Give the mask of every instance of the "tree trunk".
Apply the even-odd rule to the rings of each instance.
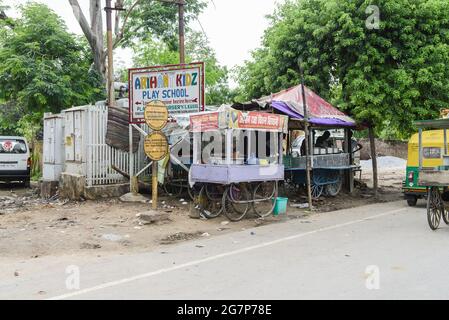
[[[102,76],[103,81],[105,81],[106,68],[105,65],[105,52],[103,46],[103,34],[101,0],[90,0],[90,12],[91,24],[90,26],[79,5],[78,0],[68,0],[72,8],[74,15],[78,22],[89,44],[93,54],[95,70]]]
[[[377,161],[375,143],[375,138],[374,127],[370,124],[368,131],[369,129],[369,134],[370,146],[372,162],[373,178],[373,188],[375,196],[376,197],[377,197],[378,189],[378,178]]]
[[[95,69],[101,74],[104,81],[106,73],[105,58],[104,56],[105,54],[103,46],[104,41],[103,32],[103,24],[102,15],[101,0],[90,0],[90,6],[89,10],[90,12],[91,26],[90,28],[96,39],[96,47],[97,48],[93,49]]]

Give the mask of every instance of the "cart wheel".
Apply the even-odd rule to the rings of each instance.
[[[214,218],[220,215],[223,211],[223,207],[222,200],[224,189],[220,188],[222,186],[211,184],[207,184],[202,187],[200,193],[200,197],[201,201],[199,202],[201,213],[207,218]]]
[[[342,181],[341,177],[338,177],[336,182],[335,182],[331,184],[327,184],[325,187],[326,194],[329,196],[334,197],[338,195],[341,189],[342,185]]]
[[[435,230],[438,228],[442,214],[445,210],[443,205],[438,187],[432,187],[428,190],[427,209],[427,217],[428,223],[431,229]]]
[[[224,212],[228,219],[232,221],[239,221],[245,217],[250,208],[251,196],[248,190],[248,185],[242,183],[240,184],[231,184],[227,189],[223,195],[222,201],[223,201]]]
[[[417,200],[418,200],[416,196],[412,196],[408,198],[407,197],[407,202],[408,206],[412,206],[410,207],[416,206],[417,202]]]
[[[218,216],[222,213],[224,209],[222,200],[224,192],[226,191],[226,186],[217,184],[206,184],[205,186],[205,190],[207,198],[214,208],[212,218]]]
[[[184,187],[181,181],[174,180],[170,181],[170,180],[163,184],[163,187],[166,194],[171,195],[175,197],[177,197],[181,195],[183,191]]]
[[[443,211],[444,209],[442,216],[443,216],[443,220],[445,223],[445,224],[449,225],[449,210],[448,210],[444,208]]]
[[[273,211],[275,204],[275,200],[277,196],[278,190],[277,186],[277,182],[273,181],[267,182],[262,182],[257,185],[254,190],[253,195],[253,199],[252,206],[255,213],[260,217],[266,217],[270,215]]]
[[[198,196],[200,192],[202,187],[201,184],[197,183],[192,186],[194,187],[190,187],[190,185],[187,186],[188,195],[192,201],[194,200],[196,196]]]
[[[324,186],[322,185],[312,184],[311,189],[311,195],[313,200],[317,200],[322,194],[324,189]]]

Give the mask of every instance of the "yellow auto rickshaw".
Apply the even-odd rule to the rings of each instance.
[[[418,199],[426,197],[427,191],[426,187],[420,186],[418,183],[419,167],[419,137],[417,132],[416,134],[412,135],[408,143],[408,154],[406,171],[406,175],[403,181],[403,192],[409,206],[415,206]],[[431,169],[443,165],[444,143],[444,130],[428,130],[423,132],[422,136],[423,156],[423,170],[427,168]]]

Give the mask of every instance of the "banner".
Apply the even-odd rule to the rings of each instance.
[[[130,123],[144,123],[144,111],[146,103],[155,100],[162,101],[167,107],[170,115],[200,112],[204,110],[204,63],[191,63],[193,64],[171,65],[145,68],[129,69],[129,86],[130,90],[129,97],[129,119]]]
[[[220,113],[218,112],[211,112],[209,113],[199,114],[190,116],[190,130],[193,132],[199,132],[214,131],[220,129],[219,120]]]
[[[241,112],[236,110],[232,110],[229,119],[229,128],[251,129],[255,129],[277,131],[284,132],[286,131],[287,123],[286,117],[281,115],[254,111],[252,112]]]
[[[202,132],[228,128],[231,129],[243,129],[267,131],[287,132],[288,121],[288,117],[283,115],[255,111],[249,112],[243,112],[231,109],[231,110],[213,112],[209,112],[192,115],[190,117],[190,131],[195,132]]]

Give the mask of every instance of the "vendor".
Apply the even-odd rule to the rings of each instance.
[[[315,147],[322,148],[326,148],[331,146],[331,141],[329,140],[330,136],[330,132],[326,130],[323,134],[323,135],[317,138],[315,145]]]

